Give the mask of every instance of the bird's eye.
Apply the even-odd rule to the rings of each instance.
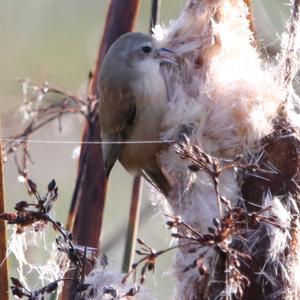
[[[143,49],[142,50],[143,52],[148,54],[149,53],[153,50],[152,49],[150,46],[145,46],[141,48]]]

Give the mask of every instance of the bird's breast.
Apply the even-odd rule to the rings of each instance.
[[[151,166],[156,163],[156,157],[162,146],[160,143],[156,143],[154,142],[160,140],[160,125],[166,111],[167,97],[167,91],[164,80],[159,70],[159,65],[154,65],[149,62],[149,64],[145,63],[141,68],[149,71],[145,72],[141,72],[141,76],[137,80],[132,83],[132,88],[136,97],[136,118],[133,125],[128,139],[132,141],[136,141],[141,143],[126,145],[120,159],[122,163],[127,169],[131,170],[152,168]],[[154,143],[148,143],[152,141]]]

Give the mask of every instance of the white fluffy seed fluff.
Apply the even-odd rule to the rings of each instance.
[[[183,59],[182,66],[167,67],[162,70],[168,86],[169,97],[168,108],[161,125],[161,136],[163,140],[176,139],[180,134],[183,126],[190,127],[192,133],[190,137],[191,143],[198,145],[207,153],[218,158],[233,159],[238,155],[251,156],[259,151],[259,141],[273,131],[272,121],[277,115],[279,105],[283,102],[286,93],[280,85],[280,78],[276,78],[280,66],[271,66],[261,60],[255,45],[253,34],[249,27],[248,8],[243,0],[188,0],[180,17],[166,28],[155,27],[154,36],[162,46],[173,50]],[[180,215],[185,222],[202,233],[207,233],[207,228],[212,225],[213,218],[220,216],[214,185],[209,175],[203,172],[191,173],[188,168],[188,162],[179,158],[173,146],[160,154],[159,158],[164,171],[173,183],[173,189],[162,207],[170,207],[173,215]],[[295,299],[299,284],[299,251],[285,262],[281,260],[286,244],[291,241],[290,231],[263,224],[270,239],[269,259],[260,273],[258,279],[278,284],[276,277],[278,271],[287,273],[285,279],[294,287],[293,294],[287,295],[287,299]],[[188,254],[188,248],[181,247],[177,252],[173,266],[173,274],[178,279],[174,299],[179,300],[197,299],[197,285],[201,286],[201,279],[198,272],[195,268],[183,273],[184,268],[192,264],[197,254]],[[233,171],[229,170],[222,173],[219,179],[220,194],[230,200],[232,207],[236,206],[241,195],[240,184],[235,177]],[[281,203],[280,199],[268,194],[265,198],[262,208],[272,205],[272,209],[265,211],[266,216],[277,216],[282,227],[291,228],[291,208]],[[212,281],[214,276],[214,268],[218,253],[211,249],[205,255],[205,262]],[[262,237],[253,231],[246,246],[250,252],[255,253],[255,244]],[[98,282],[104,280],[107,275],[114,283],[116,278],[103,270],[90,275]],[[225,293],[230,300],[236,289],[234,282],[227,286]],[[202,283],[208,287],[211,282]],[[285,203],[294,203],[293,199]]]
[[[167,28],[156,27],[155,34],[163,47],[169,48],[184,57],[187,62],[178,73],[172,69],[164,70],[165,76],[172,86],[169,90],[169,108],[161,126],[163,139],[176,138],[180,132],[182,125],[192,126],[193,132],[191,142],[198,145],[208,154],[221,158],[233,158],[238,154],[250,154],[258,151],[258,142],[264,137],[272,132],[272,120],[277,114],[277,109],[285,96],[272,69],[261,61],[253,39],[253,34],[249,27],[248,8],[244,1],[234,0],[189,0],[179,18]],[[175,215],[180,215],[184,221],[202,233],[206,233],[214,217],[220,217],[213,183],[210,177],[203,173],[191,174],[188,170],[186,161],[181,160],[171,147],[160,156],[160,160],[166,173],[176,185],[167,200]],[[195,285],[200,284],[198,271],[193,269],[185,273],[181,271],[193,262],[195,255],[188,254],[186,249],[180,249],[177,254],[174,265],[174,273],[178,281],[175,299],[195,299]],[[240,195],[240,188],[232,171],[225,171],[220,178],[220,194],[225,196],[235,206]],[[287,233],[281,235],[277,229],[270,225],[269,232],[274,242],[270,250],[270,259],[272,263],[277,260],[289,238]],[[290,222],[288,211],[281,205],[279,200],[273,199],[275,207],[271,210],[285,224]],[[217,254],[212,251],[206,255],[210,274],[213,273],[214,258]],[[229,295],[236,288],[232,285],[227,287]],[[276,277],[275,271],[269,276]]]
[[[55,242],[48,244],[46,241],[47,230],[45,229],[39,232],[34,231],[32,228],[28,228],[21,234],[14,231],[11,235],[10,239],[8,242],[8,256],[12,253],[15,257],[19,264],[17,269],[20,280],[24,286],[30,290],[30,285],[32,289],[37,289],[50,283],[60,278],[62,278],[69,267],[69,261],[66,254],[58,251]],[[47,260],[45,261],[39,257],[37,258],[33,253],[42,253],[47,256]],[[33,283],[28,280],[28,275],[34,276],[37,280]]]
[[[118,270],[111,267],[104,267],[99,265],[95,267],[93,271],[89,275],[86,280],[86,284],[90,284],[90,288],[85,293],[84,299],[102,300],[121,299],[128,300],[133,299],[131,296],[123,296],[128,293],[130,289],[139,288],[138,292],[135,296],[134,299],[139,300],[153,300],[155,299],[150,291],[142,287],[138,287],[135,283],[122,283],[122,279],[124,278],[124,274],[121,274]],[[93,291],[90,290],[93,289]]]

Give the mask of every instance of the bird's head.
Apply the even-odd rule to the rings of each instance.
[[[131,32],[123,35],[116,40],[112,45],[108,51],[105,57],[103,65],[104,69],[106,67],[112,68],[119,69],[126,67],[130,68],[134,68],[145,62],[159,64],[164,61],[168,62],[172,62],[175,60],[171,57],[175,55],[172,51],[164,48],[160,48],[155,39],[149,35],[144,33],[135,32]]]
[[[111,49],[114,53],[114,55],[119,55],[121,59],[126,59],[127,62],[132,64],[137,63],[144,60],[154,59],[158,50],[157,45],[155,41],[150,35],[142,33],[136,32],[131,32],[126,34],[125,34],[118,39],[113,45]]]

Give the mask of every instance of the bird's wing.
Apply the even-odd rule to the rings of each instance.
[[[134,121],[136,113],[135,98],[128,88],[118,93],[111,91],[109,92],[103,88],[103,93],[100,102],[100,116],[101,132],[102,141],[105,142],[102,147],[103,151],[104,164],[107,178],[109,175],[111,170],[121,153],[128,135],[131,126]]]
[[[106,177],[108,177],[111,171],[111,170],[119,156],[122,150],[123,146],[124,145],[119,142],[122,142],[121,136],[117,135],[112,135],[110,136],[106,136],[103,140],[108,143],[107,144],[103,144],[102,149],[103,153],[104,165]]]

